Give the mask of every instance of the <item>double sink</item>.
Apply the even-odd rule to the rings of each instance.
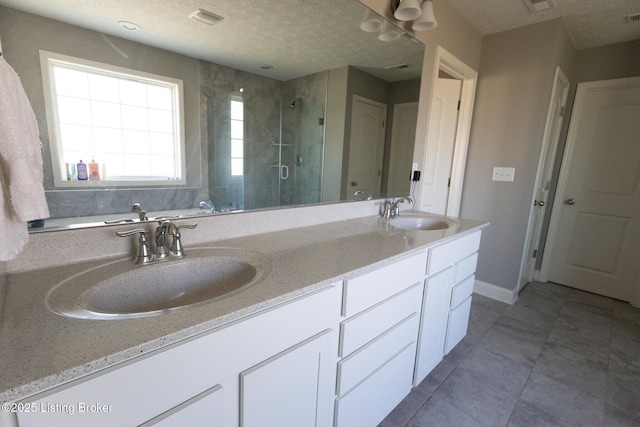
[[[133,264],[130,259],[110,261],[66,278],[51,289],[46,296],[46,306],[53,312],[64,316],[83,319],[124,319],[155,316],[207,303],[234,295],[259,283],[271,273],[273,266],[270,258],[264,254],[240,248],[205,247],[188,249],[188,256],[148,265]],[[424,214],[405,214],[389,220],[389,225],[399,230],[423,232],[444,230],[457,227],[458,223],[448,218]]]

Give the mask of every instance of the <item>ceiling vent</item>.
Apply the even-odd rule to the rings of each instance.
[[[554,8],[555,6],[552,0],[522,0],[532,14],[535,13]]]
[[[389,66],[386,66],[385,69],[389,70],[402,69],[409,68],[410,66],[410,65],[406,63],[402,63],[400,64],[393,65]]]
[[[224,20],[223,17],[216,14],[203,9],[199,9],[190,14],[189,18],[193,19],[205,24],[210,25],[214,25]]]
[[[631,14],[626,16],[626,22],[629,23],[640,23],[640,13],[635,13],[637,14]]]

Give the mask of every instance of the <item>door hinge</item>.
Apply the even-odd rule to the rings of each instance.
[[[457,105],[457,109],[459,112],[461,105],[461,100],[459,100]]]
[[[385,126],[385,122],[383,119],[381,126],[383,129]]]
[[[451,180],[451,178],[448,178],[448,182],[447,187],[450,188]]]
[[[532,258],[536,258],[537,256],[537,249],[534,249],[533,251]]]
[[[565,106],[562,106],[560,110],[559,116],[562,117],[564,116],[565,110]]]

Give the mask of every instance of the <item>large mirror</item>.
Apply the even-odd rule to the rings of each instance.
[[[32,231],[102,224],[116,219],[139,219],[131,207],[138,202],[149,218],[165,215],[193,215],[354,200],[356,191],[368,198],[408,195],[424,46],[406,34],[380,36],[380,31],[368,32],[361,29],[363,18],[381,20],[356,0],[283,0],[268,2],[225,0],[192,2],[107,0],[99,2],[79,2],[71,0],[0,0],[0,39],[6,60],[18,72],[38,120],[43,146],[46,195],[52,217]],[[126,97],[137,92],[133,83],[150,84],[163,79],[178,83],[179,91],[172,95],[177,110],[158,112],[164,104],[159,94],[147,105],[118,111],[121,117],[111,120],[108,105],[115,92],[107,82],[119,78],[131,84]],[[57,60],[63,67],[71,63],[89,70],[72,68],[64,82],[53,67]],[[91,71],[116,73],[98,76],[103,79],[91,89]],[[158,116],[156,128],[141,126],[144,117]],[[61,99],[74,99],[77,110],[64,109]],[[81,159],[94,179],[83,181]],[[102,98],[84,100],[82,93],[101,92]],[[166,143],[168,132],[177,139]]]

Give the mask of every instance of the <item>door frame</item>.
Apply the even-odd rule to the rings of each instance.
[[[583,109],[584,109],[583,99],[589,91],[596,90],[601,90],[637,82],[640,77],[623,78],[578,83],[570,125],[561,165],[554,201],[554,206],[562,206],[564,200],[566,196],[566,187],[569,175],[571,159],[577,143],[577,136]],[[541,266],[539,280],[544,282],[548,281],[549,274],[551,266],[551,261],[556,245],[558,231],[562,213],[562,209],[553,209],[551,214],[544,254]],[[640,306],[640,283],[636,283],[632,291],[631,304],[635,306]]]
[[[478,73],[462,61],[439,45],[436,49],[436,55],[433,74],[432,87],[435,87],[439,71],[443,71],[462,82],[459,116],[455,136],[453,159],[451,173],[451,182],[445,215],[454,216],[459,216],[469,139],[477,83]],[[427,140],[424,156],[420,161],[423,168],[427,163],[427,155],[433,151],[433,148],[438,142]],[[429,112],[433,111],[434,99],[431,95],[430,108]],[[428,129],[432,124],[432,117],[428,118]],[[420,207],[420,201],[415,205]]]
[[[537,249],[539,254],[543,254],[539,246],[542,229],[543,214],[539,219],[539,229],[535,232],[533,221],[534,219],[533,209],[537,209],[534,205],[537,197],[537,191],[542,181],[551,182],[557,149],[559,143],[560,131],[564,122],[565,115],[564,111],[567,102],[570,86],[570,82],[559,66],[556,69],[553,86],[550,99],[545,127],[541,152],[538,164],[534,186],[530,203],[530,208],[526,234],[523,248],[523,252],[518,279],[518,292],[530,281],[535,279],[540,274],[536,274],[535,263],[532,270],[528,272],[525,271],[527,265],[530,260],[531,255],[528,250],[529,246],[533,243],[538,245]],[[564,86],[562,97],[562,111],[561,115],[562,119],[558,121],[555,128],[552,128],[554,110],[553,105],[556,98],[557,92],[560,88],[559,82]],[[547,171],[547,176],[542,176],[546,163],[551,166]],[[546,200],[547,205],[544,209],[552,209],[555,203],[551,204]],[[531,242],[536,238],[538,242]]]

